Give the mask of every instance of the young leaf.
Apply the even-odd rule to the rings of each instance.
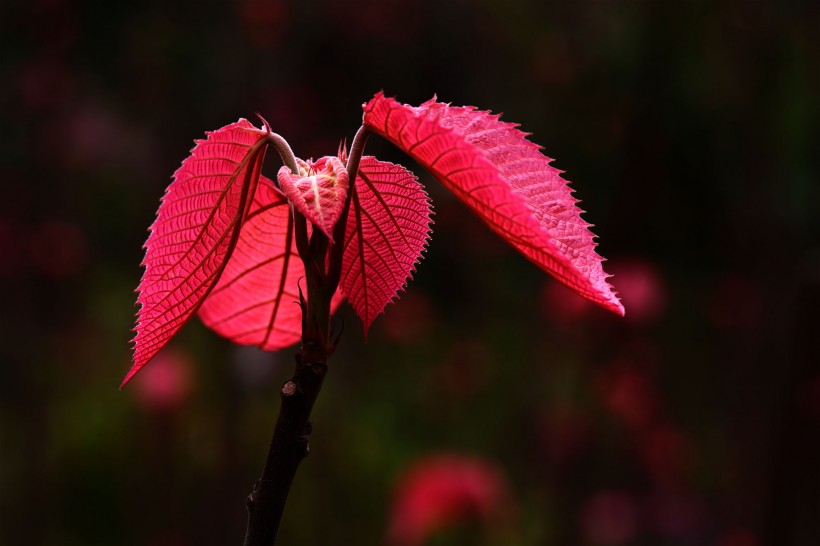
[[[302,312],[299,306],[299,283],[305,276],[303,263],[296,252],[293,231],[293,220],[288,202],[267,178],[261,177],[251,209],[242,227],[237,244],[216,286],[200,308],[198,314],[207,326],[235,343],[256,346],[268,350],[282,349],[296,343],[301,337]],[[331,312],[341,303],[342,299],[338,297],[333,300]]]
[[[133,365],[122,384],[127,383],[176,333],[192,316],[214,285],[237,238],[239,225],[250,202],[259,173],[264,147],[260,141],[267,133],[241,118],[239,121],[208,134],[206,140],[198,140],[190,155],[176,172],[163,198],[145,246],[146,254],[143,263],[145,270],[139,289],[137,321]]]
[[[300,173],[292,173],[287,166],[281,167],[278,173],[278,183],[290,202],[313,224],[322,231],[332,240],[333,227],[342,213],[348,192],[348,172],[339,157],[325,156],[314,162],[306,162],[297,159]]]
[[[494,231],[537,265],[581,295],[622,316],[623,307],[606,280],[589,225],[581,218],[570,188],[550,162],[516,125],[499,121],[499,116],[470,107],[454,107],[431,100],[416,108],[402,104],[379,93],[364,106],[364,126],[388,139],[427,169],[446,187],[458,197]]]
[[[406,284],[422,254],[429,236],[431,208],[427,194],[414,175],[399,165],[380,161],[366,155],[361,160],[347,223],[341,282],[341,288],[364,323],[365,333],[374,319]]]

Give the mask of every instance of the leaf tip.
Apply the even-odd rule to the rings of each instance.
[[[266,133],[271,134],[272,132],[270,125],[264,117],[258,112],[256,112],[256,116],[262,121]]]
[[[122,391],[128,382],[141,370],[145,363],[143,362],[141,363],[135,362],[130,369],[122,381],[119,386],[119,390]]]
[[[620,299],[614,291],[610,291],[610,296],[609,300],[605,303],[604,307],[609,310],[613,312],[617,315],[621,317],[625,317],[625,309]]]

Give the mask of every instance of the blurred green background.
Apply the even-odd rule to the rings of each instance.
[[[260,112],[303,158],[330,154],[359,128],[362,104],[380,89],[412,105],[431,98],[490,109],[528,130],[576,188],[628,311],[624,320],[584,303],[509,249],[422,171],[384,142],[372,137],[367,151],[414,168],[432,195],[436,212],[432,242],[407,292],[379,318],[364,343],[360,321],[346,307],[344,336],[315,411],[311,455],[301,467],[280,534],[280,544],[399,544],[815,546],[820,543],[820,106],[820,4],[814,1],[664,0],[244,1],[240,2],[4,0],[0,10],[0,544],[197,546],[241,543],[245,523],[244,500],[261,470],[278,405],[277,390],[292,371],[293,349],[272,355],[232,346],[193,320],[155,361],[123,391],[116,390],[127,369],[142,245],[169,177],[203,132]]]

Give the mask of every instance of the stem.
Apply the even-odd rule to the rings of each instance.
[[[353,193],[360,160],[369,132],[361,126],[354,139],[347,165],[351,185],[344,211],[334,230],[334,245],[330,246],[327,237],[315,228],[308,242],[306,218],[292,210],[297,250],[305,266],[305,279],[307,287],[307,299],[300,297],[303,316],[302,325],[302,345],[296,355],[296,368],[293,378],[285,383],[280,392],[282,403],[262,475],[247,498],[248,520],[244,546],[270,546],[274,544],[286,502],[297,468],[309,451],[309,441],[312,430],[310,415],[327,371],[327,359],[332,350],[329,338],[330,304],[339,282],[346,221]],[[295,156],[287,142],[268,128],[267,140],[278,150],[284,164],[294,173],[298,172]],[[331,255],[327,272],[325,266],[329,251]]]
[[[282,403],[262,475],[247,500],[248,520],[244,546],[270,546],[274,544],[286,502],[297,468],[309,451],[309,440],[312,429],[310,415],[327,371],[327,359],[331,351],[329,339],[330,303],[336,284],[330,287],[324,269],[327,250],[327,238],[319,232],[324,241],[317,237],[318,230],[314,230],[312,241],[308,241],[305,217],[294,210],[293,215],[297,250],[305,266],[305,277],[307,288],[307,300],[300,296],[303,317],[302,324],[302,345],[296,356],[296,368],[293,378],[284,384],[280,392]]]
[[[309,440],[312,429],[310,415],[327,370],[327,360],[329,353],[329,322],[332,291],[327,290],[325,276],[314,269],[315,260],[301,251],[311,252],[309,246],[298,245],[300,254],[306,266],[307,302],[302,297],[303,324],[302,345],[296,356],[296,368],[293,378],[284,384],[280,392],[282,403],[263,472],[247,500],[248,522],[244,546],[270,546],[274,544],[286,502],[297,468],[309,451]],[[297,214],[295,219],[298,232],[305,219]]]
[[[366,142],[371,132],[363,126],[361,126],[354,137],[347,165],[349,177],[352,184],[357,175],[360,161],[363,153]]]
[[[298,254],[304,261],[304,257],[310,254],[310,248],[308,239],[306,218],[293,207],[292,203],[290,206],[290,211],[293,218],[294,226],[295,240]],[[306,262],[305,266],[306,270],[308,266]]]
[[[335,291],[340,279],[344,244],[344,239],[349,211],[355,189],[355,182],[358,175],[359,166],[366,142],[371,132],[361,125],[354,138],[347,164],[349,183],[349,189],[344,209],[334,228],[333,239],[335,243],[331,249],[330,260],[328,268],[328,281]]]
[[[299,173],[296,161],[296,157],[287,141],[279,135],[271,131],[269,126],[265,123],[268,131],[267,138],[270,143],[276,149],[280,156],[284,165],[285,165],[295,174]]]
[[[284,384],[280,392],[282,403],[263,473],[247,500],[248,522],[244,546],[270,546],[274,544],[288,495],[298,466],[309,451],[309,440],[312,428],[309,417],[327,370],[326,357],[311,361],[306,355],[307,351],[302,350],[296,354],[296,368],[294,377]]]
[[[329,313],[330,299],[321,297],[316,290],[318,283],[308,281],[308,300],[315,302],[309,305],[302,302],[303,311],[306,315],[303,321],[303,343],[296,355],[296,366],[293,378],[285,383],[280,392],[282,403],[262,475],[247,500],[248,520],[244,546],[270,546],[274,544],[288,495],[299,464],[308,455],[311,430],[310,415],[327,371],[328,343],[327,329]]]

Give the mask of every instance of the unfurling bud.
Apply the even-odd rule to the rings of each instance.
[[[325,156],[316,161],[304,161],[297,159],[299,173],[294,173],[286,166],[281,167],[277,177],[281,190],[298,211],[332,240],[333,227],[341,215],[347,198],[349,183],[347,170],[341,160],[334,156]]]

